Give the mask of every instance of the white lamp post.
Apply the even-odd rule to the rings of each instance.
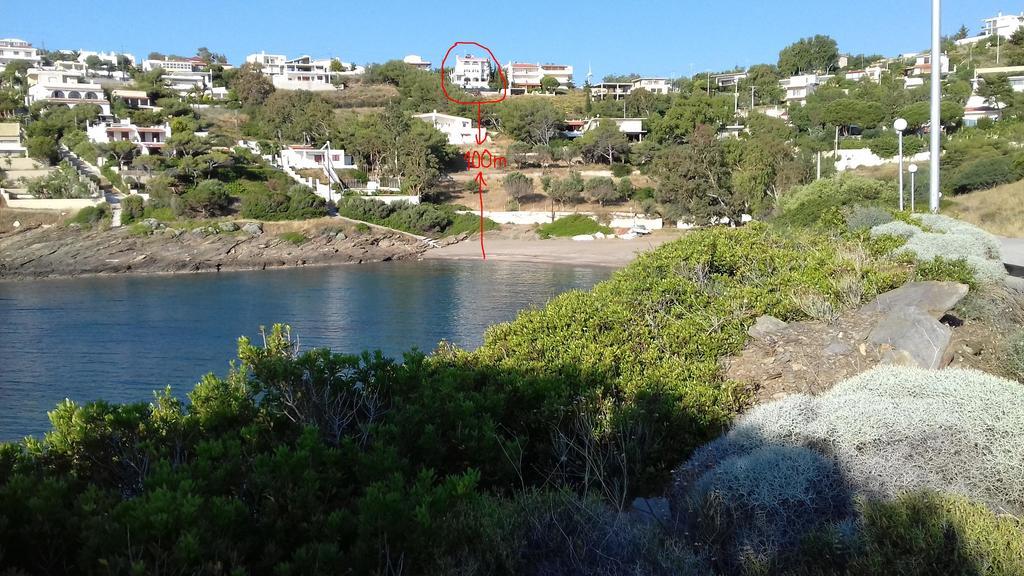
[[[942,60],[941,43],[941,0],[932,0],[933,15],[932,22],[932,57],[931,108],[930,151],[929,208],[932,213],[938,213],[939,209],[940,189],[941,134],[941,64]]]
[[[898,134],[898,139],[899,187],[899,210],[904,211],[904,169],[903,146],[903,136],[908,126],[908,122],[904,118],[899,118],[894,123],[894,128]]]
[[[911,181],[910,182],[910,200],[911,212],[914,213],[915,209],[916,178],[915,178],[918,171],[918,166],[912,162],[908,167],[908,171],[910,174]]]

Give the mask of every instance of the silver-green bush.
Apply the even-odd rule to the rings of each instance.
[[[799,395],[753,409],[726,435],[698,450],[676,473],[672,510],[691,536],[708,541],[698,533],[703,527],[719,530],[720,551],[736,563],[752,556],[765,560],[790,550],[789,545],[823,524],[834,522],[856,497],[888,499],[913,490],[928,489],[960,495],[985,504],[997,512],[1024,513],[1024,385],[976,371],[956,369],[934,371],[897,367],[880,367],[845,381],[818,398]],[[737,525],[707,523],[706,518],[734,518],[740,511],[747,522]],[[813,456],[800,452],[780,452],[780,447],[808,451],[833,464],[834,468],[813,461]]]
[[[894,252],[898,254],[910,254],[923,263],[940,257],[947,260],[963,259],[970,266],[979,282],[990,284],[1002,282],[1007,274],[1003,264],[1000,243],[995,237],[981,229],[961,221],[941,215],[922,214],[913,216],[922,226],[917,226],[899,221],[895,221],[873,227],[870,234],[874,237],[888,235],[906,238],[908,242]]]

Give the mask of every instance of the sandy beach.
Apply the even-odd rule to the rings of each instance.
[[[489,260],[549,263],[618,267],[623,267],[635,259],[637,255],[679,238],[683,232],[673,230],[666,230],[632,240],[624,240],[613,238],[590,241],[576,241],[564,238],[543,240],[532,237],[511,237],[503,232],[488,233],[485,237],[484,247]],[[459,243],[429,250],[421,256],[425,259],[478,259],[482,257],[479,238],[475,237]]]

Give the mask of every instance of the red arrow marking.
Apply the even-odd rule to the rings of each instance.
[[[482,171],[477,173],[475,179],[479,185],[480,218],[480,241],[482,256],[485,261],[486,259],[486,252],[484,246],[484,228],[485,226],[484,215],[483,193],[486,182]]]
[[[482,105],[477,103],[478,115],[478,132],[476,138],[476,143],[478,146],[486,142],[487,136],[482,134]]]

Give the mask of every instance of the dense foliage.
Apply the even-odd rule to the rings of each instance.
[[[599,232],[607,234],[613,233],[611,229],[598,223],[596,220],[588,216],[579,214],[574,214],[557,219],[551,223],[542,225],[537,227],[537,232],[542,238],[557,237],[570,237],[580,235],[591,235]]]
[[[356,197],[347,197],[338,202],[338,214],[345,217],[381,225],[416,234],[431,236],[451,235],[479,231],[479,217],[470,213],[458,213],[458,207],[449,205],[419,204],[415,205],[404,202],[396,202],[389,204],[375,200]],[[486,218],[485,230],[497,229],[497,224]]]
[[[299,354],[285,332],[271,332],[262,348],[242,339],[237,367],[227,378],[206,377],[189,395],[187,404],[163,392],[149,405],[63,404],[52,414],[53,430],[45,439],[0,447],[0,564],[42,573],[87,573],[189,569],[203,573],[386,573],[400,563],[406,573],[440,573],[469,561],[479,573],[517,573],[530,568],[521,562],[556,561],[493,546],[496,538],[518,543],[546,542],[573,517],[573,500],[530,517],[505,494],[558,486],[623,506],[631,496],[659,486],[670,469],[695,447],[719,434],[744,400],[741,389],[721,378],[718,359],[744,345],[746,327],[761,313],[792,319],[802,317],[790,294],[812,290],[837,299],[834,277],[855,275],[869,295],[900,282],[903,271],[846,257],[847,249],[819,236],[781,236],[762,226],[696,233],[647,255],[591,292],[571,292],[490,331],[476,353],[443,347],[430,357],[410,353],[400,364],[375,355],[348,356],[317,349]],[[640,554],[635,545],[619,541],[622,549]],[[541,517],[551,533],[537,534]]]

